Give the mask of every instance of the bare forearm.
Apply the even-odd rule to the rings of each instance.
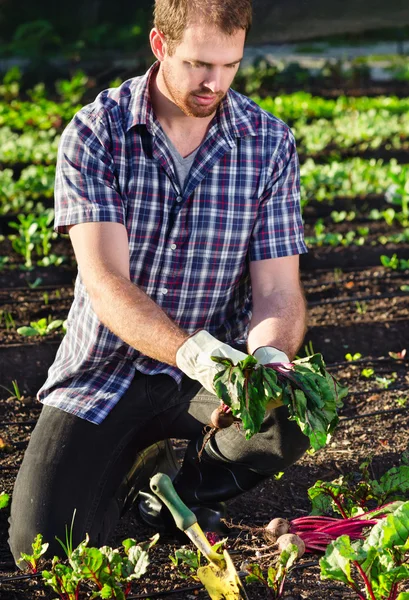
[[[281,292],[274,293],[264,298],[259,299],[254,307],[248,337],[248,349],[251,353],[261,346],[272,346],[285,352],[290,359],[294,358],[304,338],[306,329],[306,305],[303,293],[301,291],[289,293]]]
[[[179,328],[153,300],[142,290],[125,278],[117,275],[107,273],[97,282],[86,282],[93,308],[102,323],[120,338],[133,347],[144,354],[159,361],[176,366],[176,352],[189,335]]]

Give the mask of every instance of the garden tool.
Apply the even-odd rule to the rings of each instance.
[[[197,574],[212,600],[249,600],[238,576],[237,572],[227,550],[223,550],[223,556],[213,549],[197,522],[196,516],[182,501],[176,492],[171,480],[168,476],[162,473],[158,473],[149,480],[151,489],[167,507],[171,513],[178,528],[185,533],[210,563],[198,569]]]

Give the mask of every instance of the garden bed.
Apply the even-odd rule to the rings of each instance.
[[[350,391],[341,413],[341,421],[330,444],[313,455],[306,455],[279,480],[271,479],[228,504],[230,530],[228,546],[237,567],[246,559],[268,566],[269,549],[264,540],[239,527],[264,525],[275,516],[291,518],[307,515],[311,509],[306,490],[318,479],[328,481],[351,472],[357,472],[361,463],[371,457],[372,478],[377,478],[397,463],[407,447],[409,393],[408,360],[402,351],[407,348],[409,337],[409,295],[408,291],[409,257],[408,209],[403,196],[401,206],[388,200],[386,192],[400,168],[399,177],[404,181],[409,155],[406,146],[391,149],[390,144],[382,142],[379,148],[365,151],[359,146],[341,150],[342,161],[336,178],[332,171],[323,175],[324,165],[331,161],[330,147],[313,155],[319,173],[306,175],[305,229],[310,251],[301,257],[301,273],[309,310],[308,330],[299,353],[322,352],[329,368]],[[11,492],[22,457],[40,410],[35,394],[45,378],[63,334],[63,328],[53,330],[45,336],[22,337],[16,330],[40,319],[65,321],[73,296],[73,282],[77,272],[68,238],[55,240],[47,230],[35,238],[35,249],[27,254],[27,244],[14,253],[9,235],[18,230],[8,227],[8,217],[3,215],[1,224],[6,238],[0,240],[0,257],[9,259],[0,268],[0,396],[0,491]],[[181,544],[180,539],[163,536],[151,552],[151,564],[147,575],[133,584],[130,598],[166,597],[182,600],[208,597],[194,581],[183,579],[168,559]],[[352,599],[357,597],[341,584],[321,580],[317,554],[309,554],[297,562],[286,583],[286,598],[295,600]],[[7,544],[8,508],[0,510],[0,597],[9,600],[51,600],[57,595],[34,578],[16,579],[20,574],[14,566]],[[108,544],[117,548],[127,536],[143,541],[154,533],[131,511],[122,520]],[[342,162],[357,153],[364,159],[383,158],[385,164],[375,165]],[[256,583],[247,587],[250,600],[266,600],[266,590]],[[47,257],[66,257],[62,265],[39,266],[38,262]],[[14,186],[27,165],[16,160],[13,166]],[[51,191],[48,174],[43,183],[38,172],[39,195]],[[359,168],[362,175],[359,190],[354,188],[353,170]],[[185,440],[174,440],[179,458],[183,456]],[[328,90],[327,97],[335,97],[337,90]],[[388,265],[381,262],[383,256],[394,262]],[[19,233],[23,239],[30,223]],[[390,215],[392,205],[397,214]],[[397,162],[386,164],[393,157]]]

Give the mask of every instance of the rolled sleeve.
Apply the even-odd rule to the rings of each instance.
[[[300,204],[300,183],[299,162],[294,137],[290,129],[287,129],[279,148],[273,157],[269,182],[261,199],[257,221],[254,228],[249,250],[250,261],[288,256],[308,252],[304,240],[304,234]]]
[[[125,224],[125,213],[123,201],[119,191],[112,155],[110,149],[112,142],[108,136],[109,128],[108,117],[104,114],[94,114],[83,110],[78,113],[64,131],[59,146],[56,171],[55,192],[55,216],[54,229],[60,233],[67,233],[67,226],[79,223],[109,221]]]

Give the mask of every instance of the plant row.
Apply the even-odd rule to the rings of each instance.
[[[301,163],[300,171],[301,175],[301,196],[303,208],[312,201],[329,202],[338,197],[347,198],[365,198],[370,194],[384,195],[389,202],[393,204],[396,214],[403,210],[404,216],[409,217],[405,208],[409,195],[409,165],[401,165],[394,159],[388,162],[382,160],[354,158],[346,161],[334,161],[328,164],[318,164],[311,158]],[[55,175],[55,164],[49,165],[31,165],[23,169],[18,180],[14,179],[13,170],[8,168],[0,171],[0,215],[12,212],[41,212],[45,209],[41,204],[35,205],[34,201],[53,198]]]
[[[342,95],[335,99],[328,99],[305,92],[298,92],[291,94],[283,94],[262,98],[258,96],[251,96],[263,109],[290,123],[300,119],[315,119],[320,118],[329,119],[357,112],[362,113],[380,111],[398,115],[407,113],[409,109],[409,98],[399,98],[395,96],[357,97]]]
[[[240,568],[246,575],[245,582],[264,585],[266,596],[272,599],[282,598],[285,592],[284,588],[295,562],[306,553],[324,554],[319,561],[321,580],[333,580],[343,584],[360,600],[409,600],[409,593],[404,591],[409,581],[409,503],[406,498],[409,491],[409,457],[404,453],[398,466],[391,468],[378,479],[373,478],[370,458],[359,466],[359,472],[348,473],[330,482],[318,480],[307,492],[313,508],[310,515],[288,520],[278,517],[261,527],[237,525],[237,529],[250,531],[258,561],[245,560]],[[124,599],[130,594],[132,581],[140,578],[146,573],[150,562],[148,553],[158,541],[159,533],[145,543],[139,544],[133,539],[124,540],[122,549],[89,547],[89,535],[77,547],[73,546],[74,511],[71,528],[67,529],[65,542],[58,539],[67,558],[54,557],[50,568],[41,572],[44,583],[52,588],[62,600],[77,600],[84,595],[84,583],[93,593],[92,597]],[[209,592],[208,579],[202,577],[203,554],[199,551],[183,546],[169,557],[173,572],[183,580],[202,581]],[[48,544],[39,533],[32,544],[32,554],[22,554],[19,562],[35,574],[40,572]],[[228,538],[221,540],[214,534],[208,534],[213,553],[220,553],[220,564],[224,565],[221,550],[227,546]],[[4,492],[0,497],[0,508],[8,506],[9,498]]]
[[[293,129],[300,155],[311,157],[324,155],[324,158],[336,158],[349,151],[359,153],[383,147],[387,151],[409,149],[409,114],[392,115],[386,111],[371,111],[362,113],[356,112],[331,119],[320,119],[308,124],[303,118],[294,122]],[[56,160],[58,144],[60,137],[56,129],[26,131],[22,133],[14,132],[9,126],[2,126],[0,130],[0,163],[6,164],[21,163],[38,163],[52,164]]]

